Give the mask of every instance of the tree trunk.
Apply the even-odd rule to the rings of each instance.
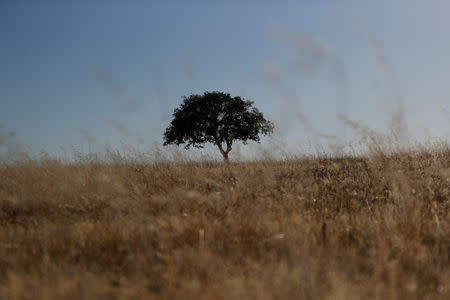
[[[219,149],[223,157],[224,161],[224,163],[229,163],[229,157],[228,155],[231,150],[232,150],[232,146],[231,142],[227,142],[227,148],[228,149],[224,150],[221,143],[216,141],[215,143]]]
[[[229,161],[228,152],[223,152],[225,153],[222,153],[224,160],[225,163],[229,163]]]

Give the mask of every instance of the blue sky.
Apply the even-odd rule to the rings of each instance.
[[[180,102],[183,95],[218,90],[252,99],[257,107],[278,125],[279,135],[293,146],[312,140],[320,142],[319,134],[352,137],[352,130],[336,122],[336,114],[343,113],[349,119],[362,122],[373,129],[384,130],[399,100],[411,137],[422,139],[426,133],[448,138],[450,131],[450,115],[441,109],[450,110],[450,4],[446,0],[311,1],[183,1],[1,1],[0,9],[0,152],[20,146],[25,152],[36,153],[42,150],[59,155],[73,146],[82,151],[103,151],[105,146],[140,145],[149,146],[162,141],[162,134],[170,119],[172,111]]]

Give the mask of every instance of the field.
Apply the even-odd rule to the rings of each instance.
[[[209,162],[164,162],[149,164],[115,161],[104,163],[87,160],[69,164],[50,159],[28,160],[0,167],[0,299],[370,299],[450,299],[450,149],[418,150],[388,154],[373,152],[361,157],[311,158],[280,161],[271,160],[225,164]]]

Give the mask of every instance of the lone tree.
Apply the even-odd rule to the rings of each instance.
[[[164,134],[164,145],[173,144],[179,145],[184,143],[187,150],[190,146],[199,148],[203,148],[205,143],[211,143],[216,145],[219,149],[223,157],[225,162],[229,162],[228,155],[231,150],[234,141],[239,140],[246,144],[249,139],[260,143],[260,134],[266,135],[273,132],[273,123],[265,119],[262,113],[256,108],[252,106],[253,102],[248,100],[244,100],[239,97],[232,97],[228,94],[220,92],[206,92],[202,95],[193,95],[183,97],[184,100],[180,107],[175,109],[173,115],[173,119]]]

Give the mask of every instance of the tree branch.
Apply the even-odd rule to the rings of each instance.
[[[232,149],[232,141],[227,141],[227,148],[225,152],[227,155]]]

